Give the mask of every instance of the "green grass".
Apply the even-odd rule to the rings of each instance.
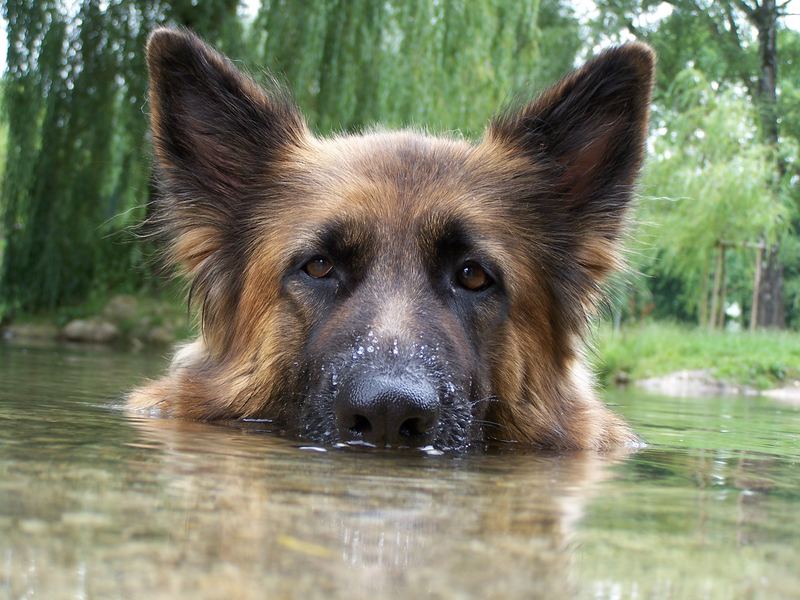
[[[641,325],[625,327],[617,333],[607,326],[600,326],[596,336],[596,350],[592,361],[602,383],[607,386],[613,382],[618,373],[625,371],[633,380],[662,375],[685,369],[709,369],[717,378],[762,389],[776,386],[788,380],[800,378],[800,333],[788,331],[730,332],[712,331],[667,323],[647,323]]]

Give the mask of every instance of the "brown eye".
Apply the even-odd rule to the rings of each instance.
[[[328,259],[318,256],[311,259],[303,268],[306,273],[312,277],[317,278],[323,278],[329,275],[333,268],[333,264]]]
[[[479,264],[472,262],[466,262],[459,270],[457,274],[458,283],[466,289],[473,291],[479,291],[489,286],[492,282],[491,278]]]

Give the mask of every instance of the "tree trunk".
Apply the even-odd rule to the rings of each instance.
[[[718,316],[715,320],[719,329],[725,329],[726,319],[726,302],[727,288],[726,265],[726,248],[725,244],[720,245],[721,265],[721,285],[719,295],[719,304],[718,308],[719,312]]]
[[[776,42],[778,11],[775,0],[763,0],[748,16],[758,32],[760,67],[757,104],[762,132],[766,142],[771,145],[775,153],[777,186],[785,173],[785,166],[778,153],[779,132],[776,85],[777,77],[777,46]],[[783,266],[779,261],[779,248],[777,244],[768,249],[766,267],[762,276],[759,294],[758,326],[780,328],[785,328],[785,311],[783,293]]]
[[[759,296],[762,274],[762,265],[764,249],[763,250],[763,245],[760,241],[756,251],[756,255],[754,279],[751,310],[749,325],[750,331],[755,331],[758,322],[759,304]]]
[[[715,329],[717,326],[717,319],[719,307],[719,302],[724,266],[724,252],[722,244],[718,243],[716,246],[717,252],[716,265],[714,275],[714,279],[711,302],[711,306],[708,324],[709,329]]]
[[[706,257],[703,270],[701,289],[701,299],[699,307],[699,323],[700,327],[705,327],[708,322],[708,283],[710,267],[709,268],[710,258]]]
[[[776,244],[767,249],[766,267],[763,272],[760,287],[757,326],[780,328],[785,327],[785,309],[783,299],[783,268],[778,259],[779,248]]]

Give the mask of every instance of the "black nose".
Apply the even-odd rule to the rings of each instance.
[[[351,380],[342,385],[336,397],[334,407],[338,432],[343,441],[361,440],[380,446],[424,446],[432,442],[439,416],[439,400],[436,391],[431,384],[423,380],[411,380],[400,378],[362,376]]]

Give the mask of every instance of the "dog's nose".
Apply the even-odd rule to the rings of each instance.
[[[423,446],[431,443],[439,417],[439,400],[435,388],[427,381],[377,377],[362,377],[351,380],[342,385],[336,398],[334,407],[337,427],[342,441],[363,441],[380,446]]]

